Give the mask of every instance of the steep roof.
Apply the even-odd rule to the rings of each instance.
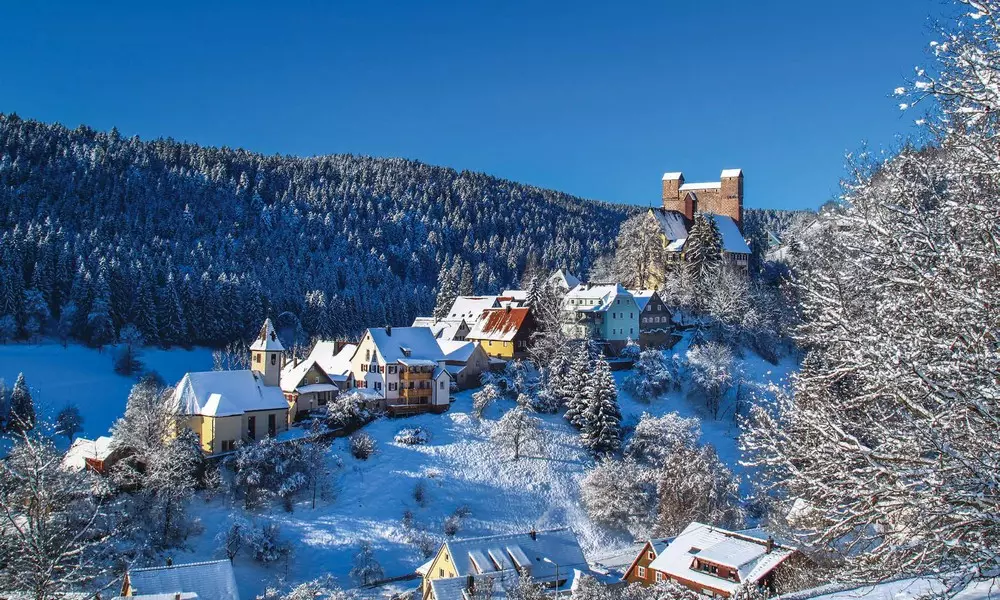
[[[640,289],[638,290],[629,290],[636,302],[640,311],[643,311],[653,296],[656,292],[656,290],[650,289]]]
[[[331,341],[318,341],[310,352],[309,359],[314,360],[319,367],[333,379],[342,378],[348,375],[351,371],[350,361],[358,346],[354,344],[345,344],[339,352],[335,352],[337,342]]]
[[[532,538],[531,532],[498,535],[449,541],[445,544],[459,577],[515,569],[528,569],[534,579],[553,578],[558,564],[561,574],[568,574],[570,568],[587,569],[587,563],[575,535],[567,528],[537,531]]]
[[[682,250],[688,236],[687,224],[683,215],[676,211],[660,209],[651,209],[651,213],[656,219],[664,235],[670,242],[666,249],[670,251],[678,251]],[[723,250],[730,253],[739,254],[749,254],[750,250],[737,225],[730,216],[711,213],[706,213],[714,218],[721,235]]]
[[[132,594],[143,595],[189,593],[196,593],[199,600],[240,600],[232,565],[229,560],[214,561],[130,570],[127,575]]]
[[[742,170],[738,168],[736,169],[724,169],[721,173],[721,177],[725,178],[730,177],[737,177],[742,175]]]
[[[257,338],[250,347],[250,350],[273,351],[284,351],[283,346],[278,338],[270,318],[267,318],[261,328]]]
[[[712,214],[722,237],[723,249],[727,252],[749,254],[750,250],[738,227],[735,222],[731,217],[724,215]]]
[[[476,340],[511,341],[525,323],[529,315],[530,308],[526,307],[508,307],[503,308],[489,309],[484,312],[482,317],[467,337]]]
[[[329,378],[329,376],[319,363],[311,356],[295,364],[296,363],[290,363],[282,370],[280,380],[280,387],[285,392],[292,392],[298,389],[301,392],[306,392],[302,387],[312,385],[308,382],[302,386],[303,379],[314,366],[321,372]]]
[[[613,306],[617,298],[624,297],[632,298],[631,293],[620,284],[600,284],[596,285],[586,284],[581,284],[568,292],[563,301],[564,309],[580,312],[605,312]],[[587,303],[580,304],[581,300]]]
[[[94,440],[79,438],[75,439],[61,462],[62,468],[69,469],[82,470],[86,468],[86,459],[105,460],[111,453],[112,438],[107,436],[102,436]]]
[[[686,238],[687,236],[687,227],[684,216],[680,212],[658,208],[649,210],[657,221],[664,235],[669,241],[673,241]]]
[[[288,409],[288,404],[279,387],[266,386],[251,370],[238,370],[236,371],[211,371],[187,373],[176,386],[173,397],[180,414],[219,417],[237,415],[252,411]]]
[[[461,296],[457,297],[447,315],[447,319],[465,319],[471,328],[479,317],[483,310],[499,306],[497,302],[497,296]]]
[[[475,341],[457,341],[438,339],[438,343],[444,356],[444,360],[464,363],[469,360],[478,345]]]
[[[699,523],[693,522],[659,553],[650,565],[652,569],[719,590],[734,592],[742,583],[758,581],[795,552],[795,548],[775,544],[771,552],[767,552],[766,543],[755,536],[749,536]],[[712,563],[730,567],[738,571],[740,583],[718,577],[692,567],[694,559],[701,559]]]
[[[436,319],[432,317],[416,317],[411,327],[426,327],[430,328],[434,337],[440,340],[454,340],[463,328],[470,329],[464,318],[454,319]]]
[[[371,336],[378,352],[386,363],[393,363],[408,359],[423,359],[433,361],[443,360],[444,356],[437,342],[430,329],[425,327],[387,327],[385,328],[371,328],[367,330]]]
[[[572,289],[582,282],[574,275],[562,269],[557,269],[549,278],[547,282],[550,285],[557,285],[566,289]]]

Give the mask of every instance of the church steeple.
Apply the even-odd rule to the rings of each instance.
[[[266,386],[278,386],[280,381],[280,373],[283,366],[283,353],[284,349],[276,333],[271,320],[267,318],[262,326],[258,337],[250,347],[251,355],[251,370],[261,375]]]

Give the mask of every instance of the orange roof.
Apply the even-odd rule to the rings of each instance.
[[[530,309],[526,307],[517,308],[511,307],[509,308],[497,308],[484,310],[481,317],[473,330],[467,335],[467,339],[481,339],[499,341],[511,341],[526,321]]]

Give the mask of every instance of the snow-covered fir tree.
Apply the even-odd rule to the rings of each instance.
[[[605,456],[619,450],[621,445],[621,414],[617,400],[617,391],[609,365],[603,356],[598,356],[593,363],[593,372],[588,381],[585,390],[586,405],[582,414],[581,438],[583,445],[596,455]]]
[[[713,215],[699,212],[695,214],[691,228],[684,246],[684,255],[687,270],[698,279],[702,278],[711,270],[720,264],[723,259],[721,234]]]
[[[566,407],[565,418],[575,427],[579,429],[584,426],[586,409],[589,405],[588,384],[590,377],[592,361],[592,351],[590,343],[574,343],[570,362],[565,376],[561,381],[561,388],[558,393]]]
[[[11,393],[9,404],[8,424],[7,429],[14,432],[22,432],[34,429],[36,422],[36,414],[33,399],[24,377],[24,373],[19,373]]]

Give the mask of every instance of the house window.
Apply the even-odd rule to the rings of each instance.
[[[662,582],[663,580],[663,575],[661,572],[657,571],[655,573],[655,579],[657,583]]]
[[[377,390],[381,390],[382,388],[382,384],[380,381],[376,381],[374,384],[374,388]]]
[[[639,566],[637,568],[637,576],[640,578],[645,578],[646,576],[646,571],[645,567]]]
[[[366,349],[365,359],[366,361],[370,361],[371,356],[370,355],[370,349],[368,349],[367,351]]]
[[[440,383],[439,387],[443,390],[445,387],[445,381],[442,380]]]
[[[394,365],[389,365],[388,368],[388,373],[391,374],[395,374],[396,372],[397,367]]]
[[[388,387],[389,391],[396,391],[398,388],[398,384],[395,382],[389,382]]]
[[[276,360],[277,354],[273,354],[275,353],[271,354],[271,365],[275,365],[276,364]]]
[[[444,577],[444,569],[439,569],[439,577],[442,578]]]
[[[254,361],[258,363],[262,362],[262,355],[260,354],[256,354],[254,358],[256,360]]]

